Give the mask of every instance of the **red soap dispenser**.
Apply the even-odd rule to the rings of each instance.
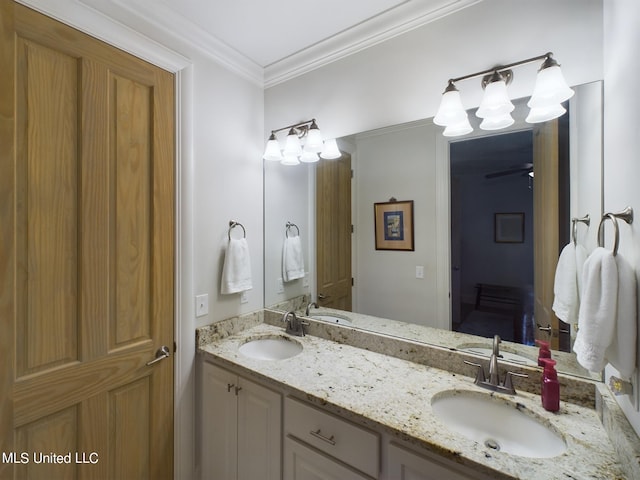
[[[542,359],[551,359],[550,343],[545,341],[539,340],[535,340],[535,343],[540,347],[538,357],[538,365],[540,366],[544,366]]]
[[[540,360],[543,362],[544,368],[542,376],[541,389],[541,399],[543,407],[548,411],[555,412],[559,411],[559,405],[560,401],[559,394],[559,383],[557,377],[557,373],[555,369],[556,360],[544,358]]]

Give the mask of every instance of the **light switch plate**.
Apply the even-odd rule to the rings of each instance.
[[[240,297],[240,303],[243,304],[248,303],[248,296],[247,291],[242,291]]]
[[[276,293],[284,293],[284,289],[283,280],[282,278],[278,278],[277,281],[277,288]]]
[[[196,302],[196,317],[200,317],[208,314],[209,306],[208,298],[208,294],[204,294],[195,296]]]
[[[424,279],[424,266],[416,266],[415,269],[415,275],[417,279]]]

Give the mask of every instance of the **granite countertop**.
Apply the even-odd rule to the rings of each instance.
[[[325,307],[319,309],[311,309],[311,316],[326,314],[343,317],[351,321],[353,327],[381,334],[397,336],[399,332],[404,339],[433,344],[443,347],[454,348],[461,351],[467,349],[472,353],[484,355],[475,351],[478,347],[491,348],[492,338],[485,338],[454,331],[441,329],[353,312],[346,312]],[[588,371],[578,364],[574,354],[554,350],[553,357],[557,361],[556,370],[561,373],[569,374],[591,379],[601,380],[601,376]],[[537,365],[538,347],[525,345],[508,341],[502,339],[499,351],[517,354],[521,359],[509,358],[509,362],[530,366]],[[298,311],[303,314],[304,309]]]
[[[234,369],[240,374],[255,378],[358,423],[383,429],[396,438],[411,442],[418,450],[425,449],[498,478],[544,479],[625,479],[617,459],[616,452],[595,410],[563,401],[556,415],[542,409],[538,395],[520,392],[516,395],[492,394],[496,398],[523,405],[530,414],[540,417],[564,437],[568,447],[564,454],[550,458],[527,458],[496,451],[449,430],[433,413],[430,402],[435,395],[448,390],[474,392],[491,395],[489,391],[476,386],[470,378],[443,370],[308,335],[304,337],[291,337],[303,345],[303,351],[292,359],[273,361],[252,359],[238,353],[238,347],[252,338],[264,336],[286,336],[283,328],[261,323],[199,346],[199,352],[205,357]]]

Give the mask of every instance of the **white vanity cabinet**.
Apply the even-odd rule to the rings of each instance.
[[[490,480],[490,478],[472,470],[436,456],[430,457],[424,456],[413,452],[394,442],[390,442],[387,446],[388,462],[388,466],[387,479],[392,480]]]
[[[357,480],[378,479],[380,468],[380,434],[359,426],[293,398],[285,397],[284,418],[285,439],[284,444],[284,480]]]
[[[263,479],[268,480],[281,480],[282,395],[217,366],[204,361],[201,370],[201,427],[200,458],[202,479],[247,480]]]

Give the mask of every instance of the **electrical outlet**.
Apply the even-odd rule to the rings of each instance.
[[[277,281],[277,288],[276,293],[284,293],[284,287],[283,280],[282,278],[278,278]]]
[[[309,286],[309,277],[308,272],[305,272],[305,274],[303,278],[303,288],[308,288]]]
[[[424,279],[424,266],[416,266],[415,269],[415,277],[418,279]]]
[[[209,305],[208,298],[208,294],[204,294],[195,296],[196,302],[196,317],[201,317],[208,314]]]
[[[247,291],[242,291],[240,297],[240,303],[243,304],[248,303],[248,295]]]

